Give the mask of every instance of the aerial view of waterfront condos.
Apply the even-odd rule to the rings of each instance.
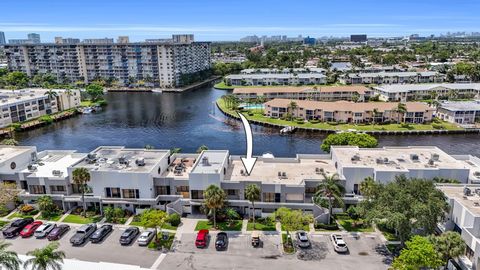
[[[22,191],[18,197],[26,203],[31,203],[44,194],[49,194],[58,206],[65,210],[71,209],[81,205],[81,197],[78,186],[72,182],[72,171],[78,168],[85,168],[89,171],[91,191],[85,196],[87,204],[102,207],[113,205],[135,212],[147,208],[155,208],[165,210],[170,213],[189,214],[200,213],[204,192],[209,185],[214,184],[225,190],[229,204],[241,213],[248,213],[250,204],[245,198],[245,189],[247,184],[257,184],[261,190],[261,201],[255,204],[255,211],[262,213],[271,213],[281,206],[297,209],[302,209],[313,214],[318,221],[325,221],[326,210],[312,203],[312,198],[318,185],[323,179],[323,174],[330,175],[337,173],[346,190],[348,203],[356,203],[359,199],[359,184],[367,177],[373,177],[376,181],[384,183],[391,181],[398,175],[431,179],[435,177],[451,179],[456,179],[462,183],[480,183],[480,159],[469,155],[456,156],[447,154],[437,147],[388,147],[373,149],[364,149],[348,146],[333,146],[330,154],[305,155],[299,154],[292,158],[275,158],[270,154],[259,157],[251,174],[247,174],[239,156],[230,155],[229,150],[209,150],[196,154],[181,154],[163,150],[130,149],[122,147],[102,146],[89,153],[78,153],[74,151],[49,150],[37,152],[36,147],[24,146],[0,146],[0,175],[3,182],[16,184]]]
[[[359,103],[345,101],[327,102],[304,100],[294,101],[296,106],[293,110],[291,105],[293,101],[288,99],[275,99],[265,103],[265,115],[274,118],[282,118],[289,114],[295,118],[300,118],[306,120],[317,120],[325,122],[354,123],[368,123],[373,122],[377,123],[394,122],[417,123],[425,123],[431,121],[435,110],[424,103],[416,102],[408,102],[404,103],[406,112],[398,112],[399,103],[389,102],[385,102],[373,103],[375,102]]]
[[[13,123],[22,122],[37,118],[41,116],[71,109],[80,106],[81,99],[79,90],[61,90],[57,89],[53,90],[36,88],[31,89],[13,90],[6,90],[0,89],[0,128],[6,127]]]

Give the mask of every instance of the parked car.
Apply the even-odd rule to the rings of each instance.
[[[50,241],[55,241],[60,239],[64,234],[70,230],[70,226],[65,224],[61,224],[57,226],[48,234],[47,239]]]
[[[20,234],[20,233],[24,228],[26,226],[34,221],[33,218],[25,218],[23,219],[18,219],[12,222],[8,228],[3,231],[3,236],[6,238],[11,238],[15,237]]]
[[[128,245],[132,243],[132,242],[137,236],[140,232],[138,227],[130,227],[126,229],[122,234],[119,241],[121,245]]]
[[[331,237],[332,243],[335,251],[341,253],[349,252],[348,251],[348,247],[342,236],[338,234],[332,234]]]
[[[40,221],[35,221],[25,226],[20,233],[20,236],[23,238],[31,237],[34,233],[38,227],[39,227],[44,223]]]
[[[137,242],[139,246],[147,246],[151,241],[154,237],[155,235],[155,231],[153,230],[148,230],[143,232],[142,232],[138,238]]]
[[[227,233],[223,232],[219,232],[216,237],[215,245],[216,251],[223,250],[227,249],[228,245],[228,237]]]
[[[113,231],[113,226],[109,224],[104,224],[93,233],[90,237],[90,241],[93,243],[98,243],[102,241],[109,233]]]
[[[304,231],[297,231],[296,235],[297,241],[297,245],[302,248],[307,248],[311,246],[310,241],[308,237],[308,234]]]
[[[208,239],[209,235],[209,231],[205,229],[198,231],[196,239],[195,244],[197,248],[203,248],[207,246]]]
[[[54,223],[45,223],[40,226],[35,230],[34,235],[37,239],[44,238],[56,227],[56,224]]]
[[[81,245],[86,242],[89,238],[95,231],[97,228],[96,224],[91,223],[93,224],[87,224],[80,227],[76,232],[70,239],[70,243],[75,246]]]

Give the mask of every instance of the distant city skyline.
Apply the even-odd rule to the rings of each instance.
[[[378,0],[327,2],[308,0],[291,1],[285,0],[266,0],[262,1],[244,0],[223,1],[217,0],[196,1],[192,0],[176,1],[158,1],[140,0],[120,4],[111,0],[100,1],[87,0],[80,2],[52,0],[46,5],[43,1],[23,0],[21,6],[17,1],[3,0],[0,21],[0,31],[5,32],[6,39],[23,39],[29,33],[40,33],[43,42],[53,42],[55,36],[78,38],[114,38],[121,35],[128,35],[132,41],[169,37],[175,33],[194,33],[197,40],[210,41],[237,40],[248,35],[285,35],[294,37],[299,35],[315,37],[328,36],[348,37],[352,34],[366,34],[370,37],[405,36],[412,34],[426,36],[450,32],[480,32],[480,23],[476,11],[480,9],[480,2],[472,0],[459,0],[454,3],[446,0],[402,1],[382,1]]]

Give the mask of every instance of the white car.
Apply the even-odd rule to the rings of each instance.
[[[331,237],[332,243],[335,251],[340,253],[344,253],[348,252],[348,248],[346,242],[344,241],[342,236],[338,234],[332,234]]]
[[[154,230],[148,230],[143,232],[142,232],[139,237],[138,236],[137,242],[139,246],[147,246],[153,238],[154,238],[155,234]]]
[[[34,235],[37,238],[45,238],[56,226],[56,224],[52,223],[44,223],[35,230]]]
[[[304,231],[298,231],[296,234],[297,242],[298,246],[302,248],[306,248],[310,247],[310,241],[309,241],[307,233]]]

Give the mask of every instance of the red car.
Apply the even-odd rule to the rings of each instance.
[[[196,239],[195,244],[197,248],[203,248],[207,246],[208,237],[209,235],[209,231],[205,229],[204,229],[198,232]]]
[[[41,221],[33,221],[35,222],[31,223],[24,227],[24,229],[20,232],[20,236],[23,238],[26,238],[32,236],[37,228],[43,224]]]

